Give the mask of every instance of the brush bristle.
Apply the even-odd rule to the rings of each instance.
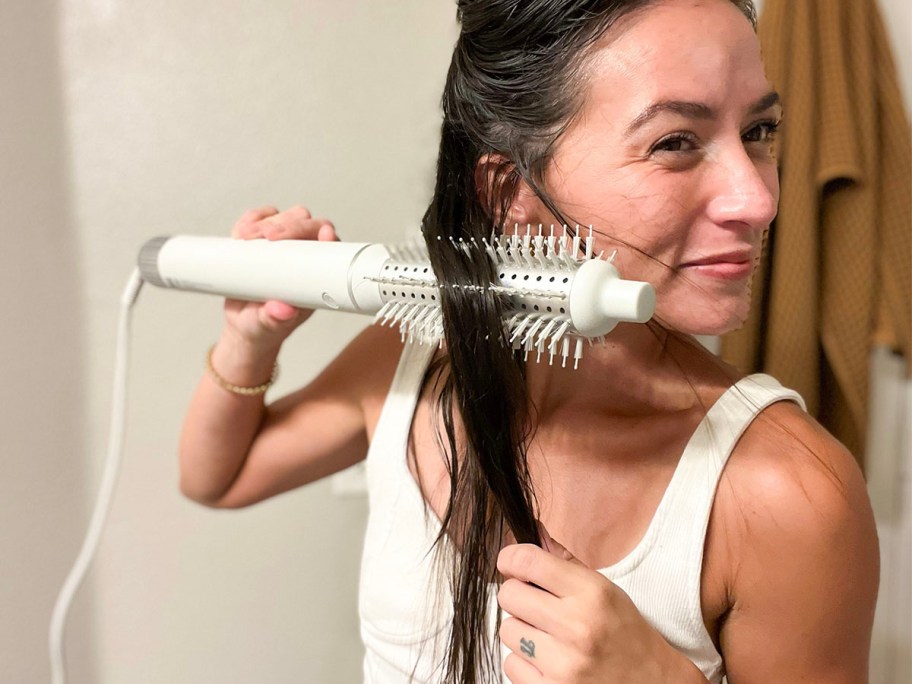
[[[471,258],[478,254],[486,254],[497,271],[498,279],[485,287],[455,284],[451,287],[492,292],[502,298],[506,312],[505,336],[514,349],[522,351],[527,359],[534,353],[538,362],[546,354],[550,365],[559,356],[564,367],[572,356],[575,369],[582,355],[583,338],[573,327],[568,308],[569,294],[574,274],[585,261],[594,258],[592,232],[585,238],[580,238],[578,225],[572,232],[564,225],[557,236],[553,225],[547,235],[542,227],[527,226],[523,234],[517,226],[513,234],[483,239],[480,245],[474,240],[450,240],[455,247]],[[442,313],[439,304],[439,284],[430,268],[427,249],[420,242],[388,247],[390,256],[379,277],[369,279],[380,285],[384,303],[374,320],[381,325],[398,325],[404,341],[408,338],[423,344],[441,344],[443,336]]]

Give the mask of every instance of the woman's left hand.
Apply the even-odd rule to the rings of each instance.
[[[547,534],[542,526],[543,548],[528,544],[514,544],[501,549],[497,565],[505,580],[498,594],[498,603],[509,616],[501,624],[500,639],[512,652],[504,662],[504,672],[513,684],[568,682],[578,684],[620,681],[628,683],[670,681],[706,681],[686,658],[674,650],[642,616],[626,593],[598,572],[587,567]]]

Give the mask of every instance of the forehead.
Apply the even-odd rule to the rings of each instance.
[[[628,16],[612,28],[596,47],[585,66],[588,86],[586,107],[595,106],[612,110],[612,116],[623,116],[628,110],[634,116],[652,103],[667,99],[704,102],[714,107],[734,109],[754,102],[769,90],[761,61],[759,41],[748,19],[729,0],[663,0]]]

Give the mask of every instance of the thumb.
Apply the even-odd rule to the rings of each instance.
[[[539,532],[542,548],[551,554],[563,560],[571,561],[582,566],[585,565],[580,561],[565,547],[551,536],[544,525],[539,520],[538,524]]]
[[[271,317],[281,322],[289,321],[297,315],[297,309],[283,302],[273,300],[265,303],[264,308],[265,312]]]
[[[312,311],[299,309],[283,302],[272,300],[264,303],[258,310],[260,323],[264,328],[273,332],[287,335],[301,323],[309,317]]]

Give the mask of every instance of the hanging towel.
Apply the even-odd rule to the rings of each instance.
[[[751,317],[742,329],[722,338],[722,356],[746,373],[767,372],[805,397],[809,410],[862,461],[867,415],[870,350],[876,344],[887,345],[905,356],[908,370],[912,349],[912,285],[912,184],[910,131],[884,26],[875,0],[766,0],[758,29],[769,79],[783,98],[785,121],[779,143],[781,194],[779,214],[768,237],[755,282]]]

